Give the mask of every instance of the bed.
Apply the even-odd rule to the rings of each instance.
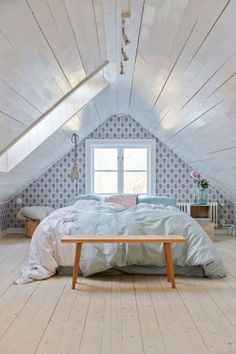
[[[126,208],[112,203],[107,203],[96,198],[80,198],[73,205],[53,211],[38,226],[31,241],[28,266],[23,268],[21,276],[16,280],[17,284],[27,283],[36,280],[49,278],[57,272],[61,274],[71,274],[73,264],[75,247],[71,244],[61,244],[61,236],[67,234],[160,234],[165,235],[180,234],[187,238],[185,244],[175,244],[172,249],[173,259],[176,274],[196,275],[214,278],[224,277],[226,273],[222,260],[214,245],[196,221],[172,205],[156,204],[151,199],[151,204],[140,200],[138,205],[130,208]],[[80,264],[80,270],[84,277],[100,273],[111,274],[123,273],[136,274],[165,274],[166,270],[164,261],[162,245],[152,244],[87,244],[83,247]]]

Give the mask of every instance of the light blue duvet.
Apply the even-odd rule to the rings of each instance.
[[[72,233],[77,234],[95,234],[99,235],[108,234],[118,235],[139,234],[152,234],[167,235],[176,234],[183,235],[186,239],[186,243],[182,244],[174,244],[172,250],[174,264],[179,267],[200,265],[203,266],[206,276],[211,277],[223,277],[225,273],[224,265],[214,245],[197,222],[185,213],[173,207],[167,207],[160,205],[140,204],[132,208],[123,208],[105,203],[101,203],[91,207],[86,210],[78,209],[75,215],[75,221]],[[132,265],[149,265],[161,267],[165,266],[163,251],[163,246],[160,244],[123,244],[84,244],[82,252],[80,266],[82,273],[86,276],[112,268],[122,267]]]
[[[28,265],[22,269],[22,275],[15,281],[19,284],[30,282],[34,280],[46,279],[55,274],[59,267],[73,267],[75,244],[61,244],[61,236],[67,234],[93,234],[97,235],[108,234],[144,234],[155,234],[163,235],[180,234],[186,238],[185,244],[174,244],[172,249],[174,265],[179,267],[194,266],[202,266],[207,277],[218,278],[226,275],[223,263],[214,245],[196,221],[186,214],[173,207],[166,207],[162,205],[140,204],[132,208],[126,209],[113,204],[91,200],[81,200],[70,206],[56,210],[43,220],[35,231],[31,242]],[[80,268],[84,276],[88,276],[100,272],[123,267],[142,266],[158,267],[163,271],[165,265],[163,254],[163,248],[161,244],[124,244],[120,243],[100,244],[83,244],[81,255]]]

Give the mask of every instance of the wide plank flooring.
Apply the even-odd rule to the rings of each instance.
[[[220,251],[228,271],[228,276],[222,279],[214,280],[194,278],[176,277],[178,290],[172,289],[163,276],[113,276],[85,278],[80,279],[80,290],[71,290],[71,277],[54,277],[50,279],[19,286],[13,284],[27,260],[29,245],[29,240],[19,235],[10,235],[0,238],[0,354],[16,353],[23,354],[41,353],[56,354],[93,354],[97,353],[108,354],[156,354],[169,353],[173,354],[236,353],[236,239],[228,236],[218,236],[215,245]]]

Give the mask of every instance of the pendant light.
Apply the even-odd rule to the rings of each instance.
[[[123,46],[125,45],[126,46],[131,43],[125,31],[125,27],[126,23],[130,17],[130,13],[122,13],[121,32],[121,50],[120,69],[120,74],[123,75],[125,74],[125,68],[124,64],[130,59],[124,50]]]

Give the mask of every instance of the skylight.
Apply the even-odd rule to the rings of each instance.
[[[0,156],[0,172],[8,172],[18,164],[41,144],[61,127],[79,111],[92,99],[104,89],[109,84],[104,79],[102,73],[103,69],[109,63],[106,62],[72,90],[58,102],[22,135],[12,144],[5,149]]]

